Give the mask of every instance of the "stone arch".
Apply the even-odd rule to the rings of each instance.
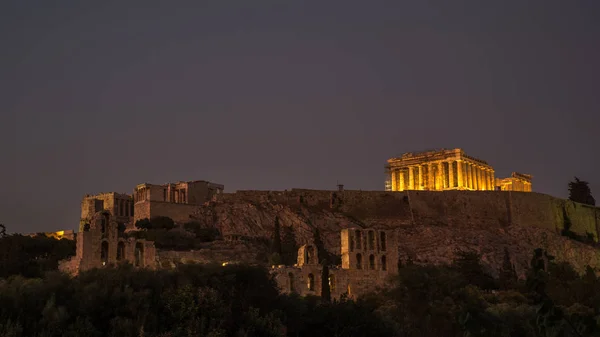
[[[387,241],[386,234],[387,233],[382,231],[380,234],[380,246],[382,251],[386,251]]]
[[[362,256],[359,252],[357,255],[356,253],[356,268],[358,269],[362,269]]]
[[[125,244],[123,241],[119,241],[117,245],[117,260],[119,261],[125,258]]]
[[[374,250],[375,248],[375,235],[373,230],[369,230],[367,235],[368,237],[368,249],[370,250]]]
[[[143,266],[144,256],[144,248],[142,243],[141,242],[137,242],[135,246],[135,252],[134,250],[135,260],[135,266],[139,266],[137,267]]]
[[[294,276],[292,272],[288,273],[289,291],[291,292],[295,292]]]
[[[375,257],[372,253],[369,257],[369,269],[371,270],[375,270]]]
[[[308,276],[307,282],[307,286],[309,291],[314,291],[315,287],[315,279],[313,274],[311,272]]]
[[[356,230],[355,232],[356,242],[356,246],[358,250],[362,249],[362,234],[360,230]]]
[[[383,271],[387,271],[387,260],[385,255],[384,255],[382,256],[381,257],[381,270]]]
[[[108,264],[108,257],[109,249],[109,245],[107,241],[102,241],[101,246],[101,255],[100,253],[101,262],[103,266]]]

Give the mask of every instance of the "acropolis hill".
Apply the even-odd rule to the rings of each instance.
[[[224,186],[204,181],[182,182],[162,185],[140,184],[135,187],[133,195],[109,193],[85,197],[82,203],[82,215],[76,258],[62,264],[62,269],[71,272],[97,267],[123,259],[148,268],[169,268],[183,262],[232,262],[266,263],[269,241],[273,234],[276,219],[282,229],[292,232],[301,255],[311,251],[316,227],[328,252],[339,257],[352,251],[347,247],[342,247],[344,230],[348,229],[387,234],[389,250],[384,256],[378,249],[373,261],[369,261],[369,249],[365,247],[363,262],[353,253],[343,262],[338,276],[364,290],[371,286],[366,280],[378,280],[394,270],[391,266],[409,259],[417,263],[449,263],[457,250],[477,250],[492,274],[497,273],[507,249],[518,274],[523,275],[535,248],[544,248],[559,261],[568,260],[580,272],[588,265],[600,269],[600,249],[560,235],[567,221],[571,224],[570,231],[599,240],[600,212],[598,208],[530,191],[531,175],[520,175],[503,181],[467,165],[463,151],[450,150],[450,156],[432,157],[442,164],[425,160],[408,162],[407,156],[399,161],[388,161],[388,168],[397,183],[391,184],[391,191],[361,191],[344,189],[341,185],[335,190],[238,191],[234,193],[223,193]],[[207,244],[202,248],[188,251],[155,250],[151,242],[120,238],[115,229],[119,223],[133,231],[134,221],[155,216],[168,216],[178,224],[194,221],[206,228],[219,229],[221,239]],[[319,266],[310,254],[298,259],[297,270],[281,269],[279,282],[294,290],[292,279],[302,282],[317,274]],[[373,266],[373,271],[358,266]]]

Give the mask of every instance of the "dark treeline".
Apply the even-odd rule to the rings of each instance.
[[[505,261],[497,279],[487,275],[477,254],[470,252],[459,252],[455,263],[445,266],[418,266],[409,262],[402,265],[390,288],[353,300],[326,301],[318,298],[280,295],[266,268],[235,265],[183,265],[174,270],[151,271],[135,269],[128,265],[85,272],[73,279],[54,271],[38,277],[15,275],[0,279],[0,335],[9,337],[96,336],[163,336],[396,336],[599,336],[600,282],[591,268],[583,275],[578,275],[568,263],[557,263],[542,250],[532,251],[531,267],[525,280],[518,280],[507,251]]]

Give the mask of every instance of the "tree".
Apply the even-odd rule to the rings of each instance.
[[[500,284],[503,289],[512,289],[514,285],[517,280],[516,272],[514,266],[511,261],[510,255],[508,250],[505,246],[504,253],[503,262],[499,274],[499,280]]]
[[[282,229],[282,234],[281,245],[282,253],[281,255],[282,263],[286,265],[292,265],[296,263],[297,259],[298,245],[297,247],[296,239],[293,227],[289,226],[284,226]]]
[[[271,249],[271,254],[277,254],[281,257],[282,251],[282,247],[280,231],[280,225],[278,216],[275,217],[274,229],[272,234]]]
[[[321,282],[322,286],[321,287],[321,297],[323,301],[330,302],[331,300],[331,291],[329,281],[329,268],[328,270],[327,260],[324,260],[323,263]]]
[[[595,200],[591,194],[591,190],[587,181],[583,181],[576,177],[575,176],[575,181],[569,182],[569,200],[576,202],[590,205],[595,206]]]
[[[324,244],[321,238],[320,232],[318,228],[316,227],[315,226],[313,233],[313,240],[315,245],[317,249],[317,253],[320,260],[319,263],[324,260],[329,261],[331,260],[327,251],[324,246]]]

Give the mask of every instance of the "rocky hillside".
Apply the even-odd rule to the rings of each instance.
[[[476,250],[482,254],[484,263],[494,272],[500,268],[504,254],[504,249],[508,250],[518,273],[523,276],[535,247],[545,248],[560,261],[567,260],[582,272],[587,265],[600,269],[600,250],[560,235],[565,221],[571,222],[571,229],[580,234],[597,238],[600,213],[597,208],[581,205],[535,193],[501,192],[469,192],[461,191],[439,192],[386,192],[293,190],[282,192],[245,191],[222,195],[198,209],[192,218],[208,227],[213,226],[218,228],[227,240],[245,240],[266,242],[272,235],[276,216],[283,229],[292,229],[298,246],[310,242],[317,227],[328,252],[339,255],[340,243],[340,229],[351,227],[387,229],[397,229],[399,238],[398,247],[401,258],[423,263],[449,263],[457,250]]]

